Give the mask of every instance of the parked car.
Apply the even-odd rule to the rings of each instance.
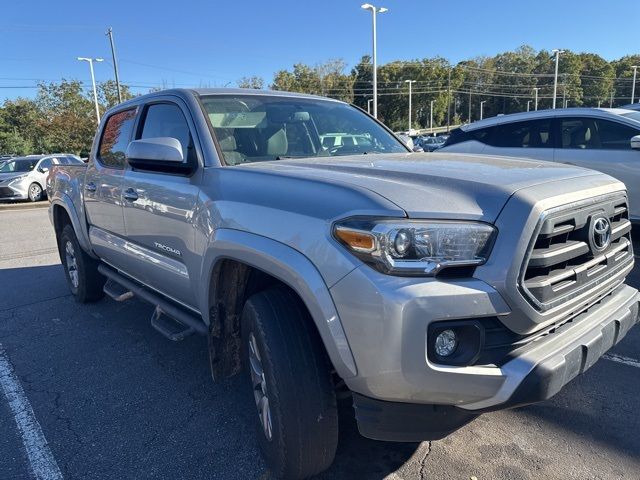
[[[432,152],[440,148],[444,145],[445,141],[442,137],[422,136],[424,137],[419,137],[418,143],[422,147],[424,151]]]
[[[599,170],[625,182],[629,192],[631,219],[635,222],[640,221],[640,112],[620,109],[570,108],[521,113],[487,119],[463,126],[453,131],[442,150],[448,152],[489,154],[531,158],[552,161]]]
[[[622,109],[637,111],[640,111],[640,103],[632,103],[634,104],[630,104],[620,107]]]
[[[35,202],[43,199],[45,195],[46,179],[49,171],[53,165],[67,165],[83,163],[72,155],[66,154],[54,154],[52,155],[35,155],[24,157],[11,158],[0,165],[0,200],[28,200]]]
[[[174,90],[138,96],[105,112],[86,168],[60,166],[53,169],[50,214],[70,291],[79,303],[92,302],[106,294],[120,302],[136,296],[156,306],[150,322],[159,333],[176,342],[194,333],[207,336],[213,377],[218,381],[245,369],[254,400],[258,444],[275,477],[306,478],[331,465],[338,441],[337,397],[351,399],[360,434],[377,440],[416,441],[441,438],[485,412],[547,400],[596,361],[637,323],[640,294],[624,282],[634,264],[625,186],[610,176],[586,169],[540,161],[440,153],[414,154],[386,127],[356,107],[331,99],[281,92],[214,89]],[[370,146],[323,147],[321,136],[337,131],[370,138]]]

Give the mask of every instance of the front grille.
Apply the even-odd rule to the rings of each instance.
[[[630,236],[631,226],[628,216],[628,204],[625,196],[620,195],[612,197],[599,198],[551,210],[542,215],[530,248],[525,258],[520,279],[520,287],[524,295],[531,304],[539,310],[545,311],[598,286],[606,281],[622,274],[633,262],[633,250]],[[594,246],[593,230],[595,220],[603,216],[608,219],[611,227],[610,244],[601,251]]]
[[[0,187],[0,198],[5,197],[11,197],[15,196],[15,193],[11,188],[7,187]]]

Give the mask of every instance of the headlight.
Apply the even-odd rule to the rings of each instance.
[[[485,223],[453,221],[349,219],[335,224],[333,231],[335,238],[345,245],[357,256],[367,263],[384,273],[402,275],[433,276],[443,269],[454,266],[473,266],[482,264],[486,261],[490,252],[496,232],[495,228]]]
[[[8,185],[9,185],[20,182],[25,178],[29,175],[28,174],[24,174],[26,175],[23,175],[16,177],[13,178],[8,181]]]

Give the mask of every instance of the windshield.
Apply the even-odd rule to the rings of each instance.
[[[25,159],[23,160],[17,160],[9,161],[5,163],[0,165],[0,173],[12,173],[29,172],[34,169],[39,159]]]
[[[299,98],[256,95],[223,95],[203,97],[202,102],[226,164],[231,165],[250,162],[277,160],[291,158],[337,156],[379,153],[406,153],[407,149],[391,134],[375,121],[354,107],[339,102]]]
[[[630,111],[632,112],[625,113],[620,116],[622,116],[632,119],[636,121],[640,122],[640,111]]]

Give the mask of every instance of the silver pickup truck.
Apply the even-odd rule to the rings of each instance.
[[[386,127],[356,107],[329,99],[279,92],[204,89],[165,91],[135,98],[106,112],[97,133],[87,167],[55,166],[49,177],[50,214],[70,289],[78,302],[98,301],[105,293],[118,302],[136,296],[156,306],[150,324],[172,341],[193,334],[208,335],[211,371],[215,380],[246,370],[255,397],[258,444],[275,476],[304,479],[331,465],[338,441],[337,398],[351,399],[360,432],[368,438],[393,441],[438,440],[488,411],[519,406],[548,399],[621,340],[638,319],[639,293],[623,282],[634,265],[626,186],[607,175],[568,165],[494,157],[447,154],[411,153]]]

